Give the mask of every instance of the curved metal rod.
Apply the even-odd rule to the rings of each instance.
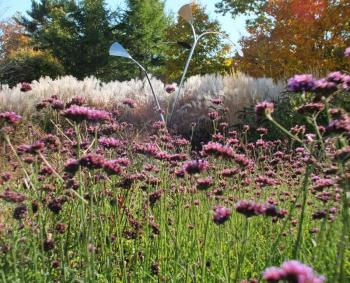
[[[130,59],[138,65],[142,70],[145,74],[151,89],[152,93],[157,105],[158,109],[162,122],[165,122],[164,116],[163,116],[159,101],[155,93],[152,85],[148,74],[145,68],[137,61],[133,58],[131,56]]]
[[[185,66],[184,70],[180,83],[177,94],[176,94],[169,120],[169,125],[171,125],[172,120],[176,105],[178,101],[182,87],[183,87],[185,77],[191,60],[194,53],[195,48],[200,39],[207,35],[212,34],[217,34],[222,36],[231,42],[232,45],[235,46],[235,43],[226,35],[224,33],[212,31],[205,32],[201,34],[198,37],[197,35],[194,28],[192,24],[190,24],[191,26],[194,38],[194,42]]]

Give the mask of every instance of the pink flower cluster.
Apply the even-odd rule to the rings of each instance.
[[[214,214],[213,221],[218,225],[222,224],[228,220],[231,215],[231,210],[225,207],[220,206],[216,206],[215,208],[214,206]]]
[[[208,169],[209,168],[209,164],[208,161],[204,160],[192,160],[184,163],[182,168],[184,172],[188,173],[189,174],[197,174],[202,172]]]
[[[315,84],[315,80],[313,76],[310,74],[299,74],[301,75],[296,75],[288,80],[288,90],[292,92],[299,92],[306,91],[310,91],[314,88]]]
[[[284,210],[279,210],[275,205],[269,204],[261,204],[250,201],[246,201],[244,200],[239,202],[238,202],[235,207],[236,211],[248,217],[263,215],[265,216],[282,218],[288,213]]]
[[[232,148],[227,146],[221,145],[223,144],[212,142],[210,142],[203,146],[203,153],[206,155],[211,155],[220,156],[226,158],[230,158],[234,156],[234,152]]]
[[[117,148],[123,146],[123,142],[121,140],[113,138],[102,137],[98,140],[100,145],[105,148],[109,149],[113,148]]]
[[[22,119],[22,117],[14,112],[4,112],[0,113],[0,120],[2,120],[11,125],[13,125],[19,123]]]
[[[131,108],[135,108],[136,107],[136,103],[133,99],[127,98],[126,98],[122,100],[122,104],[126,105]]]
[[[169,84],[165,86],[165,91],[170,94],[171,93],[175,92],[177,87],[177,84],[175,83],[171,84]]]
[[[350,47],[346,48],[346,49],[344,53],[345,57],[350,57]]]
[[[255,106],[255,112],[257,116],[263,116],[272,114],[274,111],[274,104],[270,102],[264,101],[259,103]]]
[[[27,92],[31,90],[32,90],[32,88],[31,84],[26,82],[22,82],[21,84],[20,91],[23,92]]]
[[[68,160],[65,164],[65,171],[74,175],[79,168],[79,166],[94,170],[95,169],[103,169],[105,170],[107,174],[112,175],[119,174],[123,171],[122,170],[121,166],[127,165],[124,160],[114,159],[116,160],[107,160],[101,155],[93,153],[91,153],[81,157],[79,160],[72,159]]]
[[[108,121],[111,119],[111,115],[108,111],[92,109],[88,107],[85,107],[74,105],[67,109],[62,112],[62,115],[67,118],[76,122],[81,122],[85,120],[96,122],[103,121]]]
[[[276,283],[283,280],[287,282],[294,283],[321,283],[325,281],[325,278],[316,274],[315,273],[312,268],[298,261],[294,260],[290,260],[283,263],[280,268],[276,267],[271,267],[266,269],[263,274],[263,278],[270,283]]]

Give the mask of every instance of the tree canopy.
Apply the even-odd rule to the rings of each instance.
[[[296,73],[309,72],[325,72],[338,69],[342,71],[347,63],[343,58],[344,49],[350,44],[350,2],[346,0],[276,0],[272,1],[221,1],[218,6],[224,12],[230,10],[234,16],[240,14],[255,13],[256,17],[250,18],[247,27],[249,35],[239,40],[245,57],[238,59],[238,64],[243,71],[256,77],[267,76],[278,79],[287,77]]]

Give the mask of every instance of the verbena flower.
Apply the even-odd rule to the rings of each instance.
[[[104,167],[105,161],[104,157],[100,155],[96,154],[88,154],[80,158],[79,163],[80,166],[86,167],[90,169],[100,169]]]
[[[218,225],[222,224],[228,220],[231,215],[231,210],[225,207],[220,206],[216,206],[215,208],[214,206],[214,214],[213,221]]]
[[[126,98],[122,100],[122,104],[126,105],[131,108],[135,108],[136,107],[136,103],[133,99],[127,98]]]
[[[296,110],[301,114],[313,114],[321,111],[324,110],[325,106],[323,103],[319,102],[315,103],[310,103],[303,105]]]
[[[232,148],[218,143],[213,142],[209,142],[209,143],[203,146],[203,153],[207,155],[213,155],[220,156],[226,158],[230,158],[234,156],[234,152]]]
[[[21,203],[26,200],[26,196],[20,193],[15,192],[7,188],[4,192],[0,194],[0,199],[2,199],[9,202],[17,203]]]
[[[311,91],[315,85],[315,81],[314,77],[310,74],[302,74],[300,75],[296,75],[288,80],[288,87],[287,85],[288,90],[292,92],[296,92]]]
[[[261,116],[270,115],[274,112],[274,104],[270,102],[264,101],[259,103],[255,106],[255,112],[257,116]]]
[[[188,161],[183,164],[183,169],[186,173],[191,174],[195,174],[200,173],[208,169],[209,165],[208,161],[202,160],[191,160],[193,161]]]
[[[176,91],[177,85],[176,83],[172,83],[174,84],[169,84],[165,86],[165,91],[168,93],[172,93]]]
[[[0,114],[0,122],[1,120],[3,121],[10,125],[14,125],[19,123],[22,119],[22,117],[14,112],[3,112],[1,113]]]
[[[242,214],[248,217],[256,216],[264,214],[265,210],[265,208],[263,205],[250,201],[241,201],[237,203],[235,207],[237,212]]]
[[[204,190],[209,188],[213,183],[213,178],[211,177],[207,177],[205,178],[201,178],[197,179],[197,188],[200,190]]]
[[[335,82],[327,80],[328,79],[321,79],[316,81],[315,80],[315,84],[313,88],[313,91],[317,93],[324,94],[329,94],[337,90],[337,85]]]
[[[117,148],[122,146],[123,144],[123,142],[121,140],[113,138],[101,137],[98,141],[100,145],[104,147],[109,149],[112,148]]]
[[[350,57],[350,47],[346,48],[344,53],[345,57]]]
[[[329,82],[336,83],[334,84],[339,84],[343,82],[345,74],[343,74],[343,73],[339,71],[334,71],[336,72],[332,72],[327,75],[325,80]]]
[[[22,82],[24,83],[21,83],[20,91],[23,92],[27,92],[31,90],[32,90],[31,84],[26,82]]]
[[[111,119],[111,115],[109,112],[102,110],[91,109],[91,108],[73,105],[67,109],[62,112],[62,115],[67,118],[76,122],[81,122],[85,120],[95,122],[108,121]]]

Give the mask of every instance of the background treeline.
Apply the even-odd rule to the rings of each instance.
[[[104,0],[37,0],[32,2],[32,8],[24,15],[18,15],[10,20],[1,23],[0,30],[1,73],[0,78],[1,82],[13,85],[21,81],[31,81],[45,75],[53,77],[64,75],[72,75],[79,79],[93,75],[104,81],[129,79],[142,76],[142,72],[132,63],[124,59],[112,58],[108,55],[108,49],[114,41],[120,42],[130,53],[137,60],[147,67],[149,72],[165,81],[177,80],[181,74],[188,52],[188,47],[192,40],[189,28],[183,20],[164,13],[164,2],[157,0],[128,0],[123,6],[111,11]],[[231,61],[227,59],[230,52],[230,47],[222,42],[219,37],[214,35],[201,43],[198,48],[188,75],[212,73],[223,73],[229,70]],[[222,31],[219,22],[210,20],[203,7],[195,5],[193,11],[196,22],[196,28],[198,32],[209,30]]]
[[[54,78],[63,75],[72,75],[79,79],[89,76],[95,76],[103,81],[124,80],[142,76],[142,72],[131,62],[123,59],[108,57],[108,48],[114,41],[118,41],[155,76],[165,82],[178,81],[192,43],[190,28],[180,17],[164,13],[164,1],[156,0],[127,0],[124,5],[114,10],[109,9],[104,0],[34,0],[30,10],[9,20],[0,22],[0,83],[13,85],[22,81],[30,81],[46,75]],[[244,56],[237,56],[227,43],[216,36],[211,36],[202,41],[196,50],[188,75],[215,73],[223,74],[233,69],[241,71],[253,77],[270,77],[276,80],[285,79],[297,73],[313,73],[319,77],[330,71],[347,69],[349,63],[343,57],[344,49],[350,45],[350,0],[277,0],[273,1],[261,0],[217,0],[217,13],[230,13],[232,17],[245,16],[248,35],[241,38],[240,43]],[[210,19],[202,6],[196,4],[193,11],[196,21],[195,25],[198,33],[207,30],[222,31],[218,22]]]

